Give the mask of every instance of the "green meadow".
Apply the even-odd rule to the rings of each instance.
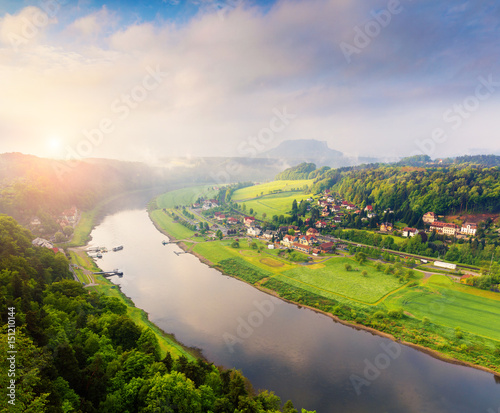
[[[297,200],[298,202],[311,196],[300,192],[295,192],[293,193],[287,192],[274,195],[268,195],[257,199],[241,202],[245,204],[247,213],[252,208],[257,213],[257,217],[261,217],[264,212],[268,219],[275,215],[289,215],[292,207],[293,200]]]
[[[168,209],[183,205],[187,206],[193,203],[201,196],[206,198],[210,198],[216,195],[217,191],[213,190],[213,185],[204,185],[202,186],[196,186],[184,188],[168,192],[157,197],[156,201],[158,208],[164,208]]]
[[[435,275],[424,284],[414,288],[406,289],[387,300],[386,305],[390,307],[400,307],[415,317],[421,319],[427,317],[431,323],[442,325],[453,328],[459,327],[465,331],[500,341],[500,295],[453,283],[449,278],[443,275]],[[483,293],[479,296],[478,292]]]
[[[175,223],[173,219],[162,210],[158,209],[156,210],[150,211],[150,216],[154,223],[160,228],[164,229],[167,233],[180,240],[192,237],[196,233],[178,223]]]
[[[239,201],[264,196],[276,191],[288,192],[297,189],[302,190],[305,186],[309,186],[313,184],[314,180],[289,180],[284,181],[274,181],[240,189],[235,192],[232,197],[232,201]],[[298,190],[297,193],[301,193]]]
[[[330,298],[337,298],[338,295],[361,302],[365,304],[373,304],[388,294],[404,286],[397,278],[391,274],[387,275],[382,272],[378,272],[375,268],[368,264],[360,265],[355,261],[349,258],[339,257],[334,257],[322,264],[315,264],[311,266],[301,266],[281,273],[278,279],[317,294]],[[354,269],[350,271],[346,271],[345,264],[350,264]],[[366,271],[366,276],[361,275],[363,271]]]

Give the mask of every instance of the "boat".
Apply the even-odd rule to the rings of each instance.
[[[121,245],[119,246],[117,246],[113,248],[113,251],[116,251],[114,252],[118,251],[123,250],[123,246]]]
[[[98,252],[100,251],[100,247],[89,247],[85,250],[88,252]]]

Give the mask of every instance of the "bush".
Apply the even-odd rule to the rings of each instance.
[[[233,241],[231,245],[232,248],[239,248],[240,246],[238,241]]]
[[[379,310],[380,311],[377,311],[373,314],[373,318],[376,318],[380,319],[385,317],[385,313],[384,312]]]
[[[389,317],[398,319],[402,318],[403,314],[403,309],[393,309],[388,311],[388,315]]]
[[[367,277],[368,274],[366,270],[363,270],[361,274],[362,274],[363,277]]]
[[[352,269],[352,268],[351,264],[347,263],[346,262],[345,267],[346,271],[351,271]]]

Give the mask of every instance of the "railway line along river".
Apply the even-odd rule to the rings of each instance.
[[[124,273],[122,278],[111,278],[136,305],[149,313],[150,320],[188,346],[199,348],[210,362],[229,368],[239,368],[256,389],[271,389],[284,401],[291,399],[297,407],[324,413],[343,412],[368,413],[497,413],[500,409],[500,380],[490,373],[441,361],[419,351],[365,331],[343,325],[322,314],[279,300],[207,266],[191,254],[173,254],[182,250],[175,244],[161,245],[165,237],[155,228],[146,211],[137,200],[122,199],[119,206],[109,212],[93,231],[91,245],[107,246],[124,245],[123,250],[104,254],[97,264],[106,272],[119,267]]]

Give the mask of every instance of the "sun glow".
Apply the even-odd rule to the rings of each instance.
[[[51,156],[55,156],[60,155],[60,154],[62,147],[62,140],[59,136],[53,135],[48,137],[46,142],[48,151]]]

